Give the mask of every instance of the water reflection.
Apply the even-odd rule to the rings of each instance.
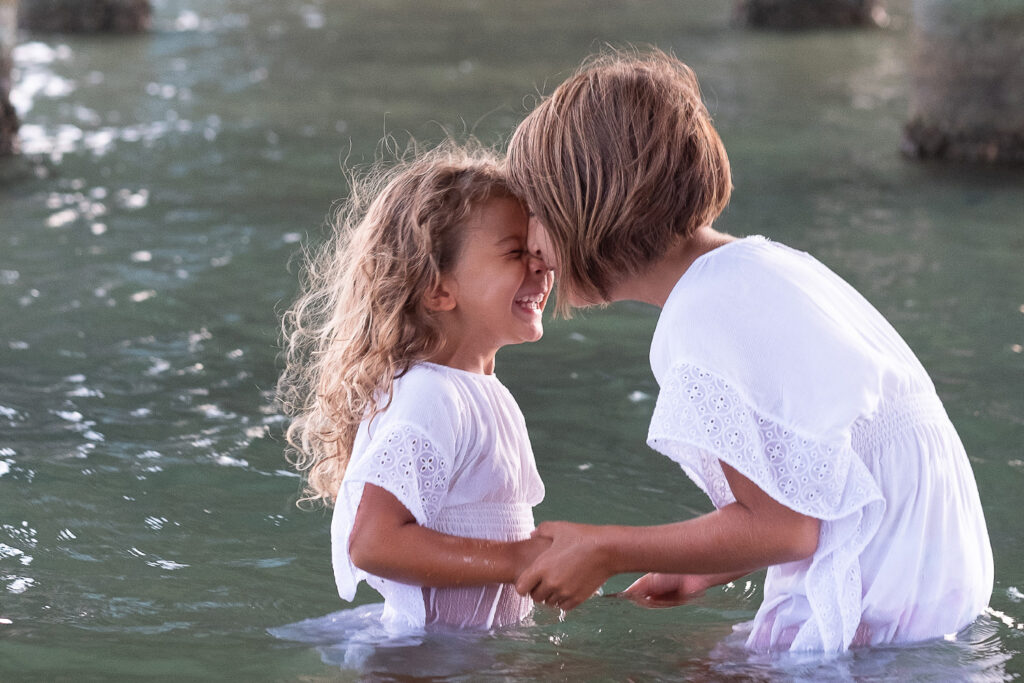
[[[278,308],[296,287],[287,263],[303,239],[318,240],[332,201],[344,194],[341,160],[368,161],[383,133],[405,131],[429,140],[445,130],[475,132],[489,142],[505,138],[529,102],[602,42],[658,43],[692,62],[701,76],[736,170],[737,191],[721,227],[739,233],[762,232],[815,252],[863,290],[897,324],[932,372],[975,462],[997,558],[995,612],[955,641],[852,655],[829,662],[756,660],[733,648],[732,626],[750,619],[761,597],[759,578],[713,593],[698,604],[653,613],[612,599],[588,603],[565,618],[541,609],[530,625],[465,641],[432,637],[365,657],[364,670],[456,679],[622,680],[852,678],[1001,679],[1022,673],[1022,552],[1018,543],[1024,372],[1019,177],[993,171],[975,175],[906,165],[895,152],[903,106],[902,36],[898,31],[790,36],[742,32],[729,27],[729,4],[691,1],[553,3],[246,1],[160,0],[153,35],[114,40],[32,36],[15,51],[16,101],[26,154],[0,192],[0,576],[0,679],[124,678],[180,676],[211,680],[336,679],[344,659],[330,643],[284,644],[265,630],[341,609],[330,575],[326,515],[295,509],[298,481],[282,460],[281,421],[272,405]],[[654,314],[626,305],[551,324],[542,343],[510,349],[499,358],[499,372],[523,407],[549,495],[537,517],[640,524],[663,522],[707,511],[707,501],[671,465],[642,446],[656,388],[645,358]]]
[[[325,664],[377,680],[488,680],[521,679],[624,680],[805,681],[882,681],[906,678],[916,681],[1007,681],[1016,678],[1006,667],[1012,656],[1002,639],[1000,618],[985,616],[956,636],[920,644],[854,650],[845,654],[827,657],[816,654],[752,654],[743,646],[747,635],[741,625],[731,632],[719,625],[699,632],[667,628],[668,621],[656,626],[623,606],[609,603],[587,608],[586,627],[567,625],[546,612],[537,613],[537,620],[492,634],[439,632],[388,634],[379,627],[381,602],[267,630],[286,647],[312,647]],[[621,626],[623,619],[636,618],[635,628]]]
[[[959,634],[944,640],[912,645],[853,650],[846,654],[827,658],[815,655],[788,654],[784,655],[751,655],[742,648],[744,635],[731,638],[713,650],[709,659],[708,671],[726,678],[764,680],[813,681],[856,681],[893,680],[906,676],[916,681],[1006,681],[1014,678],[1005,668],[1011,657],[1001,642],[998,625],[994,620],[983,617]]]

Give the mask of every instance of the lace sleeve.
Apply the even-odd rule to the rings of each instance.
[[[442,506],[454,468],[454,455],[425,435],[418,427],[396,423],[375,436],[366,449],[357,454],[349,466],[338,493],[331,525],[332,562],[339,595],[346,600],[353,600],[359,582],[366,579],[379,591],[384,591],[384,580],[370,575],[354,566],[348,553],[349,541],[365,484],[371,483],[392,493],[411,513],[420,525],[429,526],[437,516]],[[406,600],[409,605],[416,604],[422,612],[422,601]],[[392,587],[395,592],[405,589]]]
[[[376,435],[366,452],[350,465],[345,482],[371,483],[392,493],[414,516],[419,524],[426,525],[433,521],[437,515],[447,492],[454,464],[453,454],[444,452],[441,447],[414,425],[395,425],[387,431]]]
[[[795,511],[821,519],[837,519],[881,497],[881,493],[867,469],[851,450],[849,433],[824,437],[800,433],[749,404],[738,391],[721,377],[692,364],[683,363],[674,367],[664,379],[657,401],[648,437],[649,445],[679,463],[687,473],[709,496],[717,508],[735,501],[720,464],[724,461],[750,479],[769,495]]]

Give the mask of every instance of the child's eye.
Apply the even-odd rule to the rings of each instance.
[[[524,249],[517,249],[509,251],[508,255],[516,258],[520,258],[526,253]]]

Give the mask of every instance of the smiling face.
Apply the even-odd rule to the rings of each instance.
[[[436,362],[471,371],[489,373],[493,370],[494,356],[498,348],[510,344],[539,340],[543,334],[542,313],[553,283],[553,274],[543,261],[531,255],[527,249],[528,223],[527,213],[519,202],[510,198],[492,198],[475,210],[467,223],[458,261],[442,281],[443,298],[436,298],[432,306],[442,317],[447,342]]]
[[[550,269],[555,273],[560,273],[560,268],[559,258],[550,235],[542,222],[535,216],[531,214],[529,218],[527,244],[527,249],[531,256],[542,262],[546,268]],[[561,276],[559,297],[564,296],[571,307],[582,307],[595,305],[603,302],[590,300],[580,295],[567,286],[565,278]]]

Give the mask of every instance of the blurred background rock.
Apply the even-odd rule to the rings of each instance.
[[[19,21],[20,28],[38,32],[69,33],[97,33],[101,32],[132,33],[150,30],[152,18],[152,8],[149,0],[20,0]]]

